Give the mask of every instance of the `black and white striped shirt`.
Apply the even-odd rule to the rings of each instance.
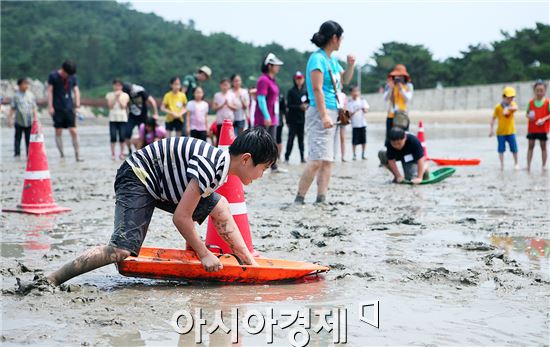
[[[214,147],[202,140],[186,137],[173,137],[157,141],[133,153],[127,160],[135,173],[146,186],[151,195],[157,199],[178,203],[191,179],[197,180],[203,197],[208,196],[226,181],[229,169],[230,157],[228,151]]]

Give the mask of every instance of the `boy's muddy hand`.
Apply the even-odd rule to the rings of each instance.
[[[208,252],[208,254],[201,258],[200,259],[201,262],[206,272],[215,272],[221,270],[223,267],[219,259],[210,252]]]
[[[414,184],[420,184],[422,182],[422,178],[421,178],[415,177],[417,178],[414,178],[410,181]]]
[[[400,176],[399,177],[395,177],[394,182],[396,183],[400,183],[404,181],[404,177]]]

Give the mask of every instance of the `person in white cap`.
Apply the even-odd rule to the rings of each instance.
[[[187,100],[193,100],[194,96],[194,92],[200,82],[206,81],[210,79],[212,75],[212,71],[209,66],[204,65],[200,67],[194,75],[187,75],[183,78],[182,85],[182,91],[186,94]]]
[[[254,127],[262,127],[266,129],[275,141],[276,137],[276,129],[279,122],[279,88],[274,77],[280,72],[280,66],[284,64],[274,53],[268,53],[262,63],[261,68],[262,75],[258,79],[256,88],[257,98],[257,102],[254,120]],[[273,172],[283,172],[284,170],[277,168],[279,167],[275,164],[271,167]]]

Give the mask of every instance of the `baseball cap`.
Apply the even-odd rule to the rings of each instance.
[[[270,64],[275,65],[283,65],[284,63],[272,53],[269,53],[265,59],[264,61],[264,65]]]
[[[304,76],[301,71],[297,71],[294,76],[294,79],[299,79],[304,78]]]
[[[208,78],[211,78],[212,72],[212,70],[207,66],[205,65],[201,67],[197,70],[200,72],[202,72],[207,75]]]
[[[503,89],[503,95],[506,97],[514,97],[516,96],[516,92],[514,88],[508,86]]]

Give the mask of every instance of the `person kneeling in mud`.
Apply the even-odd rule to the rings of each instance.
[[[394,183],[400,183],[405,180],[410,181],[415,184],[421,183],[423,179],[429,179],[428,164],[424,155],[424,151],[420,142],[414,135],[407,133],[401,128],[397,127],[392,127],[389,133],[389,138],[386,144],[387,151],[383,150],[379,152],[379,156],[381,163],[389,169],[394,176]],[[404,175],[401,175],[396,163],[397,159],[401,161],[403,167]]]
[[[173,214],[173,223],[191,248],[195,251],[205,270],[211,272],[223,269],[219,259],[208,250],[195,229],[194,221],[200,224],[210,215],[221,238],[231,247],[232,251],[247,265],[257,265],[249,251],[232,216],[228,201],[214,191],[224,184],[228,175],[235,175],[246,185],[261,177],[266,169],[270,168],[278,158],[277,146],[271,136],[262,127],[246,131],[237,137],[227,151],[212,146],[202,140],[185,137],[166,138],[153,143],[133,153],[119,168],[116,177],[115,186],[116,200],[114,222],[114,231],[108,245],[98,246],[87,251],[58,270],[48,275],[47,280],[56,286],[76,276],[106,265],[123,260],[130,255],[137,256],[144,240],[155,208],[159,208]]]

